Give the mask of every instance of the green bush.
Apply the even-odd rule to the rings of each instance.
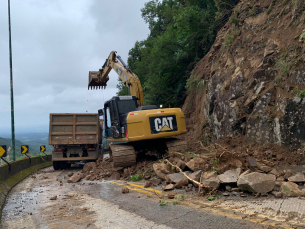
[[[142,179],[143,178],[142,175],[138,174],[134,174],[136,175],[131,175],[130,178],[130,180],[134,181],[135,182],[136,182]]]

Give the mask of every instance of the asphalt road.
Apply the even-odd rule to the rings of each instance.
[[[67,174],[71,172],[76,172],[80,169],[73,169],[66,171],[55,171],[51,168],[47,168],[27,178],[13,188],[9,195],[2,212],[1,228],[8,228],[107,228],[201,228],[205,229],[218,228],[228,228],[232,229],[249,228],[264,228],[263,225],[240,219],[213,213],[197,206],[191,206],[181,202],[177,205],[173,205],[173,201],[164,199],[163,202],[169,202],[169,206],[160,206],[158,197],[139,192],[132,190],[127,194],[122,194],[120,186],[107,181],[81,181],[75,184],[66,182]],[[56,201],[51,199],[56,196]]]

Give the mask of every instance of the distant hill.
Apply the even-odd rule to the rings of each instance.
[[[7,138],[4,138],[0,137],[0,145],[6,145],[7,147],[11,147],[11,139]],[[15,147],[18,148],[18,147],[21,148],[21,145],[25,145],[24,143],[18,140],[16,140],[15,143]]]

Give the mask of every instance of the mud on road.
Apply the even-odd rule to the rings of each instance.
[[[41,170],[30,176],[13,188],[9,195],[3,210],[1,228],[113,228],[218,228],[262,228],[262,226],[251,222],[238,219],[234,219],[219,215],[209,213],[195,207],[189,207],[181,205],[161,207],[158,203],[159,199],[150,197],[146,194],[131,191],[129,194],[122,194],[120,186],[111,183],[107,181],[82,181],[78,183],[67,183],[68,174],[72,172],[79,172],[80,168],[76,168],[66,171],[53,171],[52,167]]]

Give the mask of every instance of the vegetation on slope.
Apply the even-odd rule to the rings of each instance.
[[[230,14],[232,9],[239,1],[235,0],[164,0],[160,2],[156,0],[151,0],[145,4],[141,11],[143,18],[148,25],[150,30],[150,34],[146,40],[136,42],[134,46],[129,52],[128,65],[139,77],[143,87],[145,104],[162,104],[166,107],[180,106],[184,103],[187,80],[194,66],[209,50],[215,39],[217,32],[227,20]],[[117,95],[127,95],[127,89],[120,80],[118,86],[119,91]]]

